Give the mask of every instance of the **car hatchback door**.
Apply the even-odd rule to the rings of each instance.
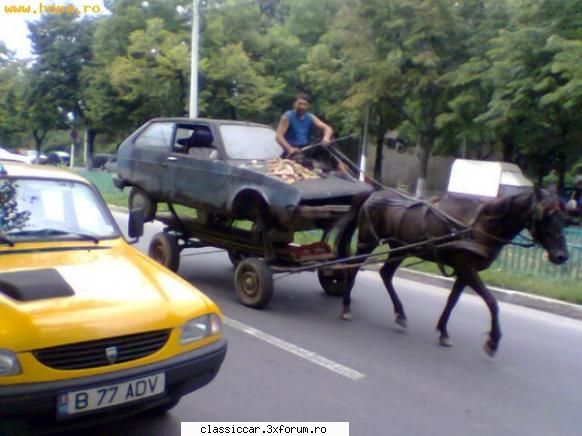
[[[173,135],[174,133],[174,123],[170,122],[153,122],[134,140],[133,147],[133,164],[134,184],[142,188],[155,198],[161,198],[169,193],[168,187],[173,186],[174,176],[174,171],[168,171],[168,165],[172,160],[170,155]]]

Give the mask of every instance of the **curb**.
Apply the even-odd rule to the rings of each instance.
[[[518,305],[575,319],[582,320],[582,305],[575,304],[518,291],[499,288],[497,287],[489,286],[487,287],[494,295],[498,301]],[[450,289],[453,283],[453,279],[403,268],[397,271],[396,277],[417,281],[444,288]],[[377,270],[377,268],[365,268],[369,270]]]

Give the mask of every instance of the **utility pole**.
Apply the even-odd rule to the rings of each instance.
[[[365,108],[364,124],[362,144],[361,148],[360,169],[360,180],[363,181],[365,180],[365,176],[367,157],[368,130],[369,120],[369,115],[370,105],[368,101]]]
[[[199,0],[193,0],[192,9],[192,23],[191,46],[191,70],[190,91],[189,114],[189,118],[196,118],[198,115],[198,70],[199,48]]]

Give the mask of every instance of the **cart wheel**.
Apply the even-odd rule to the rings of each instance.
[[[146,192],[141,189],[136,187],[132,187],[129,194],[129,210],[142,209],[144,213],[144,221],[146,222],[153,221],[155,217],[157,209],[157,204]]]
[[[180,260],[180,249],[178,245],[177,238],[173,235],[163,232],[155,234],[150,243],[148,254],[152,258],[167,268],[174,272],[178,271]]]
[[[325,293],[328,295],[336,297],[342,297],[345,293],[353,288],[355,281],[355,277],[352,276],[348,270],[342,270],[320,269],[318,272],[318,279]]]
[[[229,259],[234,267],[237,268],[241,261],[245,259],[247,256],[243,253],[236,251],[229,251],[228,254]]]
[[[240,300],[244,305],[255,308],[264,308],[269,302],[273,294],[273,287],[274,289],[272,274],[264,260],[257,258],[245,258],[240,262],[235,271],[234,281],[237,294]]]

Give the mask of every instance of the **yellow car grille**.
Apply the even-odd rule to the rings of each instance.
[[[172,330],[163,330],[159,331],[148,332],[72,344],[33,351],[35,358],[44,365],[55,369],[66,370],[92,368],[130,361],[145,357],[159,351],[167,342]]]

